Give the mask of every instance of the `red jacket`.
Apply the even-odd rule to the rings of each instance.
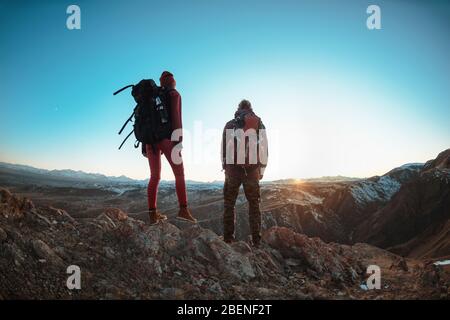
[[[176,82],[172,74],[168,71],[164,71],[160,78],[160,85],[165,88],[170,90],[169,94],[170,100],[169,105],[170,103],[170,110],[172,126],[173,131],[177,129],[182,129],[182,112],[181,107],[182,109],[181,97],[179,93],[175,88],[176,86]],[[183,139],[180,137],[180,141]]]

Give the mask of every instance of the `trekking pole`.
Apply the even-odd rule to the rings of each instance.
[[[134,131],[134,128],[126,137],[121,144],[118,149],[120,150],[123,145],[126,141],[131,135]]]
[[[134,85],[128,85],[120,89],[113,93],[113,95],[115,95],[130,87],[134,87]]]
[[[119,132],[118,131],[119,136],[125,128],[128,123],[128,122],[132,121],[132,118],[135,113],[134,110],[133,112],[127,120],[123,125]]]

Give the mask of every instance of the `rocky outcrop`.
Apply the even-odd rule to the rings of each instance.
[[[25,198],[20,198],[13,196],[9,190],[0,187],[0,214],[5,218],[14,219],[18,218],[22,218],[24,212],[33,212],[35,208],[32,202]]]
[[[450,170],[450,149],[446,149],[446,150],[441,152],[435,159],[431,160],[430,160],[425,164],[423,168],[423,172],[425,172],[429,170],[437,169],[442,170]]]
[[[447,279],[438,265],[429,270],[418,261],[406,260],[401,268],[389,268],[401,259],[383,250],[367,245],[360,244],[349,246],[323,242],[317,238],[311,238],[284,227],[272,227],[264,233],[261,248],[252,248],[244,240],[228,245],[213,231],[187,223],[180,223],[176,226],[167,221],[150,227],[143,221],[134,219],[120,209],[108,208],[95,218],[73,219],[67,212],[51,207],[35,206],[30,200],[19,198],[4,189],[0,191],[0,296],[6,299],[22,298],[27,299],[124,299],[267,299],[326,299],[385,298],[424,298],[441,297],[443,287],[448,285]],[[389,284],[388,289],[375,293],[361,289],[361,285],[365,280],[367,266],[375,263],[387,271],[382,280]],[[81,271],[81,290],[70,290],[66,287],[67,269],[71,265],[79,266]]]
[[[362,272],[362,262],[359,260],[354,260],[350,257],[343,256],[339,251],[342,247],[333,245],[326,244],[318,238],[313,239],[301,234],[296,233],[287,228],[272,228],[265,233],[264,238],[268,245],[280,252],[284,259],[290,259],[289,263],[297,265],[318,279],[328,276],[337,283],[354,283],[358,281]]]

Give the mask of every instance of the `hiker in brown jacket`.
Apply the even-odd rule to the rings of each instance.
[[[265,132],[265,128],[260,118],[254,113],[250,102],[246,100],[242,100],[239,105],[233,120],[227,122],[223,131],[222,144],[222,165],[225,172],[224,195],[224,216],[223,220],[224,228],[224,241],[228,243],[235,241],[234,231],[235,229],[235,203],[242,183],[244,191],[249,207],[249,220],[253,245],[259,246],[261,238],[260,187],[259,182],[262,178],[267,162],[267,137]]]

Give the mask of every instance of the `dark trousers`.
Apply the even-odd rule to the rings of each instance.
[[[225,240],[234,238],[235,223],[235,205],[241,183],[243,186],[244,190],[249,206],[249,223],[253,241],[259,243],[261,236],[261,222],[260,199],[260,192],[259,179],[255,177],[243,175],[231,175],[226,173],[224,187],[224,217],[223,221],[224,227],[224,238]]]

